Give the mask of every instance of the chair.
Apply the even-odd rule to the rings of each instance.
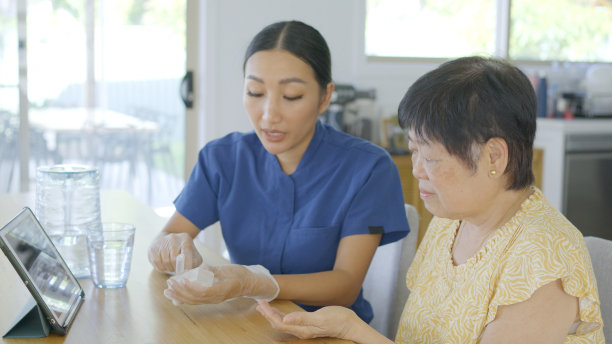
[[[182,175],[175,154],[177,145],[180,141],[181,133],[181,122],[176,115],[146,107],[135,107],[131,112],[138,118],[155,123],[159,126],[159,131],[149,134],[141,153],[150,175],[155,170],[154,181],[150,181],[149,184],[155,183],[154,192],[159,193],[161,188],[161,181],[165,179],[165,186],[167,195],[175,195],[182,189]],[[149,193],[149,198],[153,197]]]
[[[601,306],[601,310],[604,326],[604,335],[608,342],[612,342],[612,254],[612,241],[596,237],[588,236],[584,238],[590,255],[597,283]]]
[[[137,179],[138,153],[140,139],[137,134],[129,131],[116,131],[100,129],[89,135],[91,147],[90,156],[93,160],[93,164],[99,168],[100,174],[100,184],[107,188],[114,188],[127,189],[131,187],[134,193],[137,186],[143,180]]]
[[[409,292],[405,284],[405,278],[406,272],[415,254],[417,245],[419,216],[415,207],[409,204],[405,204],[406,214],[411,231],[406,237],[396,242],[382,246],[377,249],[363,283],[364,297],[373,305],[374,317],[370,324],[376,330],[390,339],[394,338],[401,313]]]

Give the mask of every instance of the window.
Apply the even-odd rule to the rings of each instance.
[[[428,0],[367,0],[366,17],[365,50],[367,56],[423,58],[451,58],[468,55],[495,55],[516,60],[543,61],[555,60],[593,62],[612,62],[612,0]]]
[[[511,21],[509,43],[509,58],[520,60],[550,60],[583,61],[587,62],[602,61],[612,62],[612,0],[512,0],[511,11]]]
[[[456,57],[475,54],[493,54],[495,41],[495,0],[367,0],[366,35],[366,55],[371,56],[406,57]],[[472,20],[479,17],[484,20]]]
[[[0,193],[35,190],[36,167],[61,163],[94,165],[100,169],[100,185],[102,189],[125,189],[153,207],[167,206],[183,186],[185,147],[184,107],[179,98],[180,81],[185,72],[186,50],[186,0],[169,1],[163,0],[50,0],[0,1]]]

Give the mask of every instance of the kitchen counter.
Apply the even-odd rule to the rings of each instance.
[[[537,119],[537,128],[538,134],[551,131],[566,134],[580,134],[585,133],[590,134],[601,133],[605,133],[609,134],[612,133],[612,118],[607,117],[605,118],[576,118],[571,120],[557,119],[541,118]],[[536,136],[536,142],[537,140],[537,134]]]
[[[612,215],[609,211],[612,207],[612,148],[612,118],[599,118],[587,119],[582,118],[573,120],[551,119],[538,119],[534,147],[544,150],[542,191],[550,203],[559,210],[586,235],[593,235],[612,239]]]
[[[566,142],[567,136],[577,134],[592,135],[607,134],[612,135],[612,118],[596,118],[590,119],[578,118],[570,120],[558,119],[539,118],[537,121],[537,128],[534,146],[536,148],[540,148],[544,150],[543,164],[543,176],[542,191],[550,203],[558,209],[562,210],[563,194],[563,181],[564,177]]]

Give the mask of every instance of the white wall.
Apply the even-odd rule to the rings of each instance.
[[[200,43],[204,50],[200,52],[200,74],[196,81],[200,85],[198,112],[203,128],[199,128],[198,143],[200,147],[207,141],[224,135],[232,131],[249,131],[251,127],[242,106],[242,65],[244,52],[253,36],[266,25],[277,21],[294,19],[303,21],[318,29],[326,39],[332,53],[332,76],[336,83],[352,83],[359,88],[376,88],[377,92],[376,116],[389,116],[395,114],[400,100],[406,90],[417,78],[438,65],[432,62],[381,62],[367,61],[364,52],[365,0],[202,0]],[[546,71],[552,66],[540,63],[520,66],[527,75]],[[419,32],[405,32],[406,36],[427,33]],[[398,45],[403,43],[395,38]]]
[[[252,37],[265,26],[276,21],[294,19],[303,21],[319,30],[326,39],[332,53],[332,75],[335,82],[342,83],[351,83],[360,88],[377,88],[377,112],[386,116],[393,114],[404,92],[414,80],[427,71],[436,67],[436,64],[410,63],[381,63],[367,62],[363,50],[363,41],[365,10],[365,0],[256,0],[207,0],[202,6],[202,44],[206,44],[200,75],[201,95],[199,101],[206,103],[200,106],[198,115],[203,119],[204,127],[198,140],[199,145],[233,131],[247,131],[252,129],[242,106],[242,66],[244,53]]]

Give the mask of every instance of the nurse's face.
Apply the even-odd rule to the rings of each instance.
[[[331,83],[323,91],[316,80],[313,69],[306,63],[292,54],[284,50],[264,50],[253,54],[247,61],[245,68],[245,73],[243,103],[252,124],[258,137],[267,151],[277,156],[284,170],[287,163],[295,168],[308,146],[313,136],[318,116],[327,108],[333,87]]]

